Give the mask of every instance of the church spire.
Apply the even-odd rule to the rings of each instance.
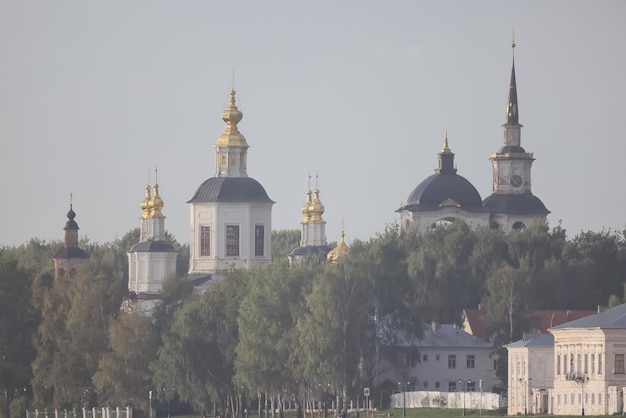
[[[511,126],[519,126],[518,104],[517,100],[516,81],[515,72],[514,53],[514,49],[516,46],[514,39],[514,28],[513,31],[512,50],[513,52],[511,78],[510,82],[508,102],[506,108],[506,117],[507,121],[506,125]]]

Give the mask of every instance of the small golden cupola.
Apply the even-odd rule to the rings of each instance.
[[[247,142],[244,136],[239,131],[237,125],[243,118],[243,114],[237,107],[235,103],[236,102],[235,95],[236,94],[235,90],[231,89],[230,94],[230,100],[229,104],[223,112],[222,115],[222,119],[227,125],[225,130],[219,138],[216,144],[217,147],[243,147],[248,148]]]
[[[155,183],[154,188],[154,195],[149,204],[151,210],[150,217],[155,218],[165,218],[162,212],[163,206],[164,208],[164,203],[162,199],[159,194],[159,187],[158,183]]]
[[[146,193],[144,198],[141,203],[141,208],[143,212],[141,219],[145,219],[149,218],[150,214],[149,203],[150,205],[151,195],[151,189],[150,184],[146,185]]]
[[[303,219],[301,223],[302,224],[306,224],[310,221],[311,217],[310,209],[312,204],[312,191],[309,189],[307,189],[306,196],[306,200],[304,205],[303,205],[301,209],[301,213],[303,214]]]
[[[336,264],[344,258],[349,251],[349,246],[345,242],[345,234],[343,229],[340,236],[340,241],[338,245],[328,253],[327,257],[327,261],[332,264]]]
[[[320,191],[316,188],[314,192],[314,197],[312,202],[309,207],[310,219],[310,223],[325,223],[322,217],[323,213],[324,213],[325,209],[323,205],[320,200],[319,195]]]

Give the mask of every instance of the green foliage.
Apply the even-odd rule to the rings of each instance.
[[[286,230],[272,231],[272,260],[278,261],[287,257],[287,256],[291,251],[300,246],[301,232],[295,229]]]

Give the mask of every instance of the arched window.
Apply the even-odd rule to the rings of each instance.
[[[515,230],[521,230],[525,228],[526,227],[524,223],[520,221],[513,223],[512,228]]]

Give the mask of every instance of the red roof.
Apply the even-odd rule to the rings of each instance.
[[[546,334],[549,328],[588,316],[596,314],[597,310],[532,310],[524,313],[524,316],[536,319],[534,331]],[[464,327],[465,331],[486,341],[490,340],[487,329],[488,325],[487,310],[481,307],[478,309],[464,309],[463,313]]]

